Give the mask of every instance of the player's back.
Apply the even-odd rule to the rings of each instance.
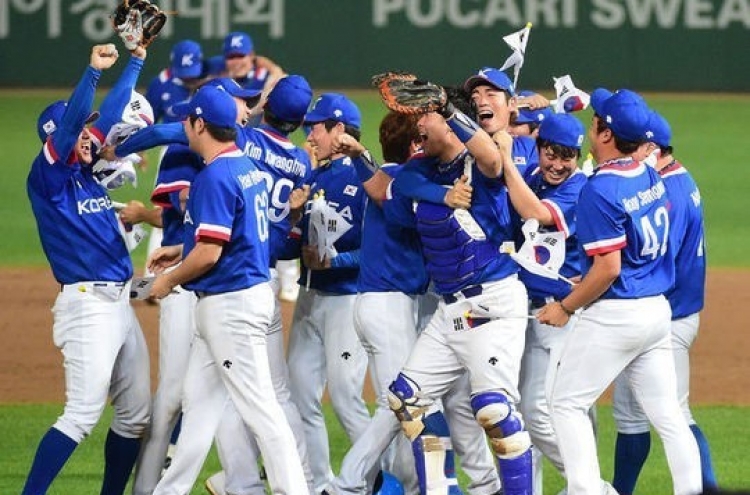
[[[704,305],[706,274],[706,265],[702,201],[699,189],[691,175],[679,162],[675,161],[659,171],[666,188],[669,199],[670,237],[670,249],[675,259],[675,286],[665,294],[671,305],[674,319],[682,318],[700,311]]]
[[[193,182],[185,216],[185,240],[184,249],[185,257],[195,246],[195,241],[205,237],[224,241],[220,258],[209,272],[185,284],[187,289],[209,293],[228,292],[248,288],[269,279],[269,264],[267,212],[268,196],[263,179],[253,164],[240,150],[235,148],[220,155],[198,174]]]
[[[674,280],[674,261],[668,253],[669,231],[668,203],[665,185],[653,168],[651,168],[628,157],[603,163],[588,181],[581,192],[577,212],[578,226],[581,246],[589,257],[584,260],[583,275],[587,273],[595,254],[609,252],[618,247],[621,251],[621,270],[620,275],[602,297],[626,299],[648,297],[662,294],[670,288]],[[597,215],[587,214],[597,210]]]
[[[368,201],[362,231],[362,238],[358,287],[358,292],[402,292],[408,294],[421,294],[426,291],[428,279],[421,251],[421,244],[416,230],[387,221],[382,208],[375,201]],[[379,169],[392,177],[397,176],[403,165],[385,164]]]
[[[300,188],[305,182],[311,171],[311,166],[309,156],[305,151],[295,145],[284,135],[265,125],[254,128],[243,128],[242,137],[238,137],[238,144],[255,164],[265,181],[269,196],[270,250],[273,265],[279,250],[284,244],[291,227],[288,216],[290,211],[288,202],[291,191],[296,188]]]

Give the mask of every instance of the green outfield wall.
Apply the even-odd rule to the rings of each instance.
[[[539,89],[552,88],[552,76],[571,74],[579,87],[629,87],[641,90],[697,91],[750,91],[750,0],[154,0],[165,10],[177,12],[151,50],[144,75],[147,79],[168,63],[169,49],[174,42],[187,37],[201,42],[207,55],[219,54],[223,35],[236,29],[251,33],[258,52],[277,60],[287,71],[305,74],[316,87],[366,87],[373,73],[394,69],[409,70],[446,84],[463,80],[469,74],[484,65],[500,66],[511,51],[501,38],[530,22],[534,23],[519,86]],[[74,83],[88,59],[89,48],[92,43],[115,41],[107,18],[117,0],[0,0],[0,87],[68,86]],[[104,83],[111,82],[113,75],[106,75]]]

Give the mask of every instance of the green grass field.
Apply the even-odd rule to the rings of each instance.
[[[0,435],[4,438],[0,466],[0,494],[20,493],[38,441],[61,411],[61,405],[7,405],[0,408]],[[746,437],[750,427],[747,408],[723,407],[696,407],[694,411],[697,420],[710,440],[716,473],[723,488],[737,488],[750,486],[746,455],[749,443]],[[49,495],[97,493],[100,487],[102,472],[102,448],[111,412],[108,408],[104,417],[91,436],[81,444],[52,486]],[[664,495],[671,492],[671,484],[663,451],[657,436],[653,434],[651,454],[640,477],[636,495]],[[606,479],[612,479],[612,457],[615,436],[610,406],[601,406],[599,410],[599,447],[602,476]],[[326,407],[326,414],[329,431],[334,472],[338,470],[340,461],[349,445],[344,433],[335,419],[331,407]],[[205,494],[203,483],[207,477],[221,468],[216,454],[213,449],[191,494]],[[544,494],[557,494],[564,486],[563,480],[550,465],[545,465]],[[465,485],[465,477],[460,473],[461,484]]]
[[[676,155],[689,167],[701,188],[705,206],[709,263],[713,267],[749,267],[745,244],[750,237],[750,225],[737,219],[750,208],[750,196],[745,191],[750,181],[750,168],[745,167],[742,144],[745,140],[744,124],[750,121],[750,96],[672,95],[653,95],[646,99],[668,118],[673,126]],[[67,97],[66,93],[57,91],[35,92],[0,92],[0,132],[6,177],[0,183],[0,212],[3,240],[0,244],[0,258],[5,266],[46,266],[38,240],[35,225],[25,192],[25,180],[30,164],[40,147],[35,131],[37,114],[53,99]],[[0,493],[20,493],[38,441],[62,409],[59,404],[0,405],[0,436],[3,440],[0,458]],[[722,486],[729,488],[750,487],[750,477],[746,454],[750,449],[750,408],[726,406],[696,407],[696,417],[710,440],[717,472]],[[102,448],[107,420],[112,411],[107,410],[105,419],[77,451],[53,486],[50,494],[94,493],[98,491],[102,473]],[[660,442],[655,439],[650,457],[636,493],[646,495],[670,493],[671,486]],[[377,151],[377,125],[385,111],[375,93],[360,91],[350,93],[360,105],[364,116],[364,142]],[[610,408],[604,405],[600,410],[600,452],[603,478],[611,478],[614,435]],[[146,201],[154,178],[155,156],[150,155],[150,169],[139,178],[139,189],[125,188],[112,195],[120,201],[136,198]],[[327,413],[335,470],[349,443],[329,409]],[[559,476],[547,468],[544,493],[557,493],[564,485]],[[204,493],[201,482],[219,466],[213,451],[192,494]],[[144,255],[142,246],[134,255],[138,263],[142,262]],[[582,118],[587,125],[590,112],[583,112]]]

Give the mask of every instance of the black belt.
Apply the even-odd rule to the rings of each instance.
[[[471,286],[452,294],[446,294],[442,295],[443,300],[448,304],[456,303],[461,297],[465,298],[469,298],[483,294],[483,289],[482,285],[477,285],[475,286]]]

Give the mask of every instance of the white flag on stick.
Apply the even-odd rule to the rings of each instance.
[[[555,113],[570,113],[586,109],[589,105],[590,101],[590,95],[575,86],[570,75],[566,75],[559,78],[553,78],[556,95],[556,100],[552,101]]]
[[[503,37],[504,41],[509,45],[513,52],[508,58],[499,70],[503,71],[511,67],[514,67],[514,77],[513,84],[515,89],[522,65],[523,67],[525,52],[532,25],[529,21],[523,29]]]
[[[544,277],[554,279],[560,279],[574,285],[571,281],[558,273],[565,260],[565,237],[563,232],[538,232],[539,222],[535,219],[529,219],[524,224],[522,228],[525,240],[519,251],[509,250],[504,251],[523,268],[532,273]]]
[[[335,257],[338,253],[334,246],[335,242],[349,230],[353,226],[335,210],[327,204],[323,195],[320,195],[311,201],[309,232],[308,235],[309,244],[317,246],[318,256],[320,261],[327,257],[328,259]]]

